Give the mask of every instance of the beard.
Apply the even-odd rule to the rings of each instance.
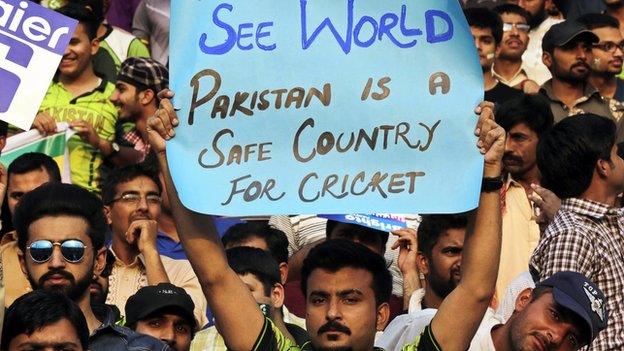
[[[453,268],[450,272],[450,277],[448,280],[441,278],[436,274],[429,274],[427,281],[431,288],[439,297],[443,299],[447,297],[456,287],[459,282],[452,278],[457,273],[459,273],[459,268]]]
[[[533,29],[537,27],[546,19],[547,13],[545,7],[545,5],[542,5],[542,7],[536,14],[531,16],[530,19],[529,24],[531,28],[532,29]]]
[[[589,75],[591,70],[590,66],[586,63],[582,63],[580,62],[572,65],[569,70],[565,71],[561,70],[559,66],[553,61],[555,75],[557,79],[573,84],[585,84]],[[573,68],[579,65],[583,65],[587,68],[584,74],[576,74],[573,72]]]
[[[78,280],[76,280],[72,274],[63,270],[50,270],[37,280],[35,280],[29,273],[27,277],[33,289],[38,290],[40,289],[51,292],[60,293],[75,301],[82,296],[88,289],[92,281],[92,277],[87,274],[87,275]],[[54,275],[60,275],[70,283],[66,285],[58,285],[46,286],[45,283]],[[92,266],[87,272],[93,272],[93,266]]]

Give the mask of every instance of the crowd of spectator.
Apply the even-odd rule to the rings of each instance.
[[[57,133],[59,122],[67,122],[76,134],[68,140],[71,184],[63,183],[58,163],[48,154],[29,152],[0,167],[0,199],[2,210],[0,253],[0,351],[49,350],[245,350],[272,351],[323,350],[470,351],[624,350],[624,71],[624,0],[460,0],[482,69],[484,102],[475,107],[474,145],[485,158],[479,205],[473,212],[450,214],[404,214],[406,227],[390,233],[360,225],[324,219],[314,214],[281,215],[243,220],[223,219],[190,211],[182,205],[170,174],[165,152],[179,122],[169,86],[169,0],[44,0],[36,2],[79,21],[32,126],[43,135]],[[0,124],[0,150],[15,129]]]

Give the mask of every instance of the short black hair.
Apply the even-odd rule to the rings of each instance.
[[[427,257],[431,257],[433,247],[436,245],[441,235],[450,229],[466,229],[468,222],[468,216],[465,212],[461,214],[440,214],[422,215],[420,223],[417,232],[418,250]]]
[[[19,201],[14,214],[14,224],[18,239],[18,247],[25,253],[29,235],[28,231],[31,224],[42,217],[67,215],[84,219],[88,224],[88,234],[92,242],[94,251],[97,251],[103,247],[108,226],[104,216],[102,203],[98,197],[87,190],[76,185],[59,183],[47,183],[24,195]]]
[[[98,25],[102,23],[105,18],[104,9],[104,5],[103,0],[69,0],[68,4],[69,3],[74,3],[78,5],[84,6],[91,10],[98,21]]]
[[[502,104],[498,109],[496,113],[496,122],[508,132],[512,128],[520,123],[524,123],[534,132],[539,136],[551,129],[554,123],[554,118],[548,101],[542,94],[523,94],[522,96],[509,100]]]
[[[88,36],[91,41],[97,38],[97,32],[101,21],[99,20],[97,15],[91,7],[82,3],[70,2],[56,11],[66,16],[77,20],[80,24],[84,25]]]
[[[7,350],[10,343],[14,338],[22,334],[32,335],[36,331],[65,319],[73,326],[83,349],[87,351],[89,344],[89,331],[86,320],[78,305],[66,296],[62,294],[40,290],[36,290],[19,297],[7,310],[5,316],[0,349]]]
[[[36,152],[30,152],[19,156],[9,164],[7,172],[8,176],[12,174],[23,174],[43,168],[48,174],[51,182],[62,182],[61,177],[60,170],[57,163],[49,156],[45,154]]]
[[[288,240],[285,234],[280,230],[272,227],[263,222],[257,222],[252,221],[245,223],[238,223],[229,228],[222,237],[222,242],[225,247],[232,245],[238,245],[246,241],[252,237],[258,237],[262,239],[266,242],[268,249],[273,257],[279,264],[284,263],[288,263]]]
[[[561,199],[577,197],[587,190],[591,183],[596,165],[598,160],[610,160],[610,154],[616,140],[616,126],[612,119],[592,114],[583,114],[566,118],[557,124],[540,138],[537,149],[537,162],[542,178],[542,185],[552,191]]]
[[[350,223],[346,223],[333,220],[327,220],[326,225],[326,239],[332,239],[331,235],[335,228],[339,225],[344,225],[349,226],[352,230],[356,232],[363,233],[367,236],[377,236],[381,237],[383,247],[385,247],[389,238],[389,233],[384,231],[356,224]]]
[[[314,270],[320,269],[335,273],[340,269],[347,268],[363,269],[371,273],[373,280],[371,288],[373,289],[377,306],[389,301],[392,291],[392,278],[386,266],[386,263],[383,257],[377,254],[364,245],[347,240],[341,239],[327,240],[311,249],[308,255],[304,260],[301,272],[301,287],[303,294],[307,297],[308,279]]]
[[[610,28],[619,29],[620,24],[619,20],[611,16],[606,14],[596,13],[589,13],[581,16],[577,18],[577,21],[585,26],[590,30],[602,28]]]
[[[226,254],[229,266],[239,275],[252,274],[262,283],[265,296],[270,296],[273,287],[280,282],[280,274],[278,264],[270,253],[258,248],[241,246],[232,248],[226,250]]]
[[[141,176],[144,176],[150,179],[157,185],[159,194],[162,194],[162,185],[159,178],[158,169],[151,164],[143,162],[138,164],[117,168],[108,174],[102,185],[102,200],[105,205],[110,205],[114,200],[117,190],[117,185],[131,181]]]
[[[508,4],[503,4],[495,7],[493,11],[497,13],[499,16],[505,14],[513,14],[518,15],[526,19],[527,24],[529,23],[531,19],[531,15],[527,10],[516,4],[512,4],[510,3]]]
[[[496,45],[499,45],[502,39],[503,33],[503,23],[499,15],[495,12],[486,8],[475,7],[477,8],[470,8],[464,10],[464,14],[470,27],[475,27],[483,29],[490,29],[495,41]]]

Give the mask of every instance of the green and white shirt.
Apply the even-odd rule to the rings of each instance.
[[[46,112],[54,118],[56,122],[69,122],[75,120],[83,120],[89,122],[94,128],[99,137],[109,141],[113,140],[115,132],[115,126],[118,117],[116,107],[108,100],[116,87],[104,79],[99,86],[91,92],[75,97],[60,82],[55,79],[50,85],[38,112]],[[100,150],[83,141],[79,136],[73,135],[68,142],[71,177],[72,182],[97,194],[100,194],[100,167],[104,161]]]
[[[295,345],[291,340],[284,336],[281,332],[273,323],[270,319],[266,318],[261,332],[252,350],[255,351],[315,351],[310,341],[303,345]],[[431,331],[430,325],[428,325],[423,332],[413,343],[403,346],[402,351],[442,351]],[[383,351],[383,349],[378,348],[374,348],[373,351]]]

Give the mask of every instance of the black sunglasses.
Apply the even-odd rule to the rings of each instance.
[[[63,258],[68,262],[73,263],[78,263],[83,259],[87,246],[82,241],[75,239],[72,239],[61,242],[54,242],[47,240],[39,240],[32,243],[26,248],[29,253],[32,260],[37,263],[43,263],[49,261],[53,253],[54,247],[58,245],[60,247]]]

